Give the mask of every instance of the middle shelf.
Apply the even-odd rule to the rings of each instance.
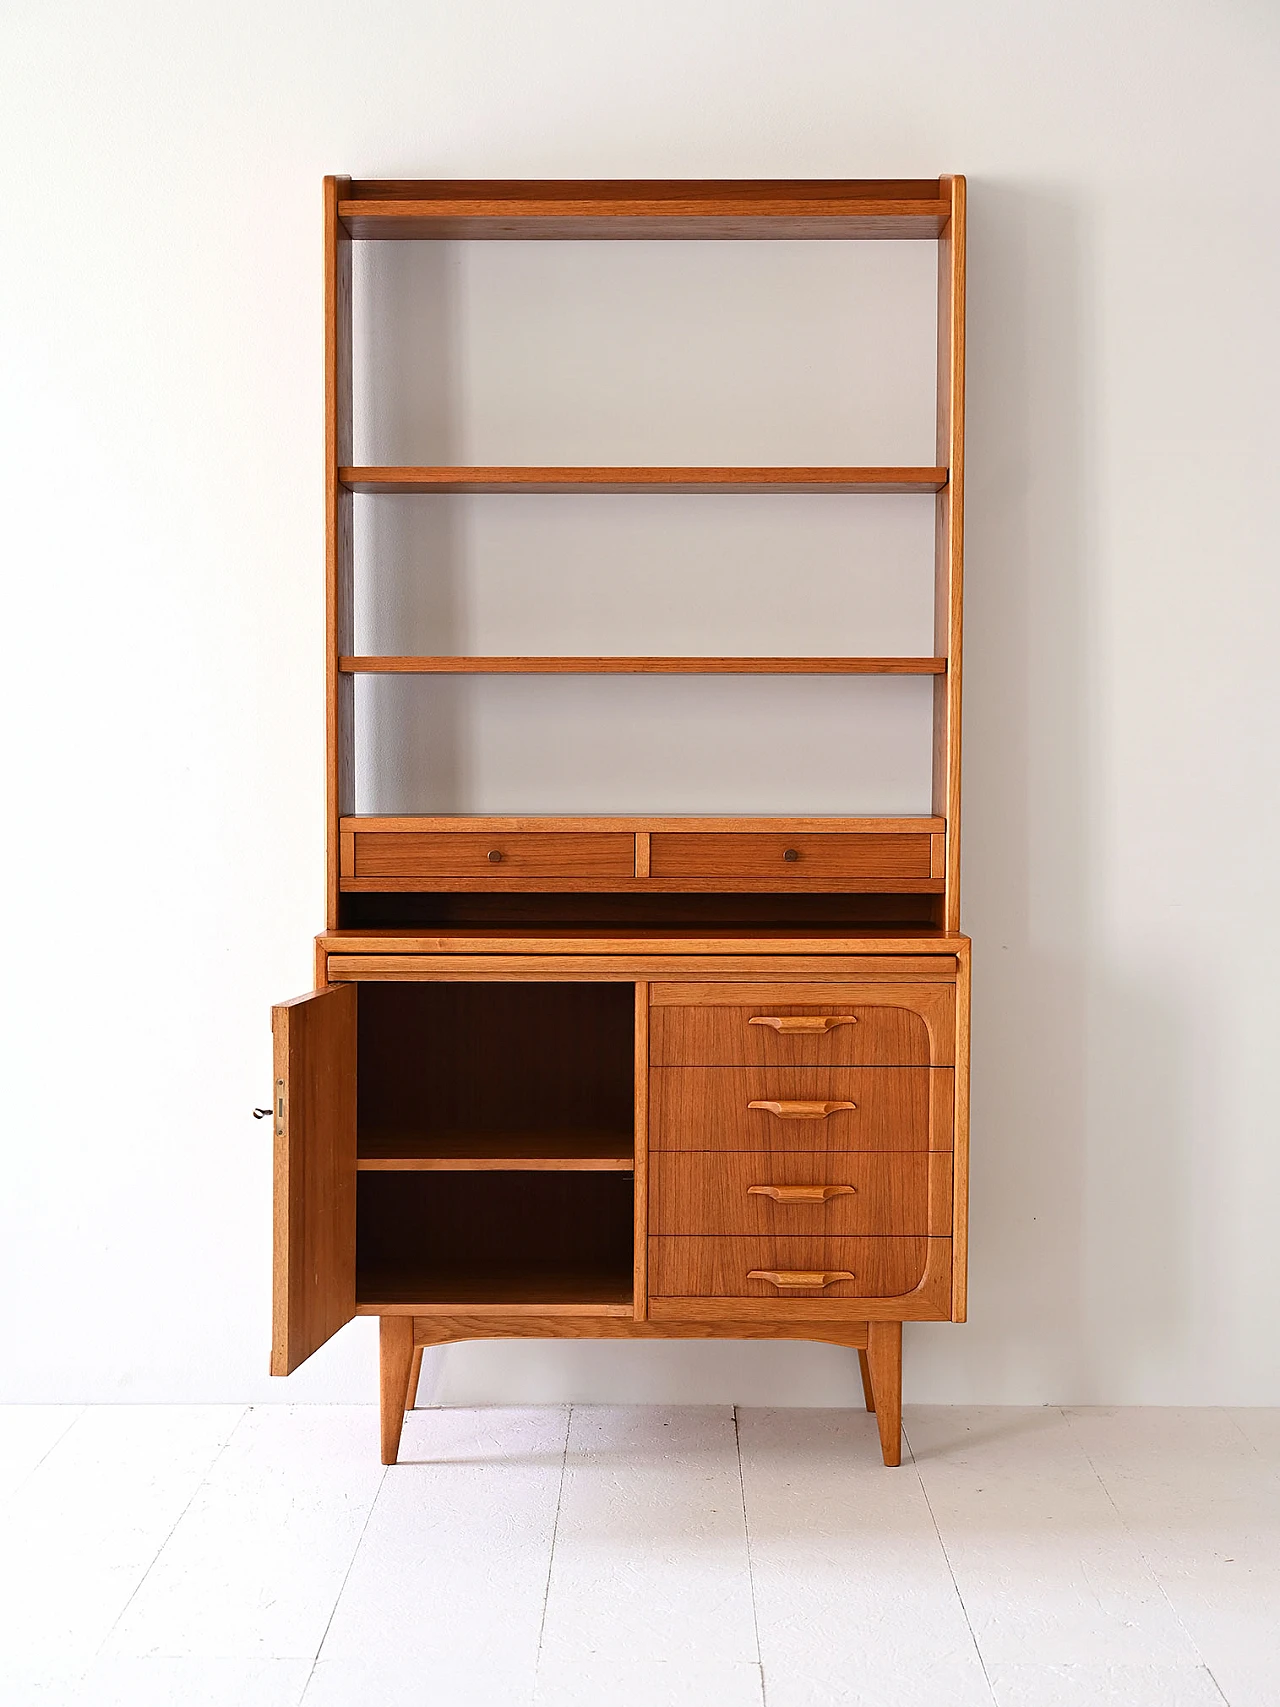
[[[347,490],[363,495],[508,492],[542,493],[585,492],[617,494],[655,492],[679,494],[766,491],[782,493],[937,494],[948,484],[947,467],[743,467],[429,466],[362,466],[338,468],[338,480]]]
[[[633,1141],[630,1131],[556,1130],[481,1131],[464,1129],[442,1132],[427,1132],[415,1130],[360,1132],[357,1167],[360,1172],[628,1172],[634,1168]]]
[[[454,655],[384,656],[344,656],[339,657],[339,671],[344,674],[530,674],[633,675],[662,674],[714,675],[941,675],[947,673],[946,657],[771,657],[677,656],[649,657],[603,656],[476,656]]]

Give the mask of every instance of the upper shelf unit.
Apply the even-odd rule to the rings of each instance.
[[[637,493],[660,492],[681,494],[755,492],[802,494],[937,494],[948,484],[947,468],[861,468],[827,467],[790,468],[518,467],[342,467],[338,479],[347,490],[360,494],[503,493]]]
[[[831,180],[581,181],[351,180],[338,198],[337,215],[349,236],[359,240],[483,239],[502,240],[762,240],[937,239],[951,214],[951,202],[938,180]]]

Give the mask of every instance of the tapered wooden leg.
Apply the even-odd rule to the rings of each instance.
[[[413,1319],[408,1316],[380,1317],[380,1377],[381,1455],[384,1466],[396,1463],[403,1425],[411,1366],[413,1361]]]
[[[405,1409],[410,1410],[416,1407],[424,1351],[424,1347],[418,1346],[414,1348],[410,1370],[406,1399]]]
[[[861,1348],[858,1352],[859,1364],[866,1410],[870,1413],[874,1413],[876,1408],[867,1351]]]
[[[900,1321],[873,1321],[869,1326],[867,1359],[881,1443],[883,1460],[886,1466],[899,1466],[901,1461],[901,1359],[902,1325]]]

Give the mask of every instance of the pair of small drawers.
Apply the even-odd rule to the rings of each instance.
[[[540,879],[599,880],[708,878],[749,879],[872,878],[926,880],[932,875],[935,837],[927,833],[718,833],[656,832],[644,835],[643,850],[636,833],[620,831],[554,832],[530,831],[360,831],[351,832],[342,858],[345,879]]]
[[[924,1274],[930,1237],[950,1234],[953,1086],[949,1049],[940,1046],[906,992],[899,1007],[880,989],[874,1005],[854,999],[829,1003],[658,1007],[651,1009],[649,1287],[652,1296],[813,1298],[888,1297],[912,1291]]]

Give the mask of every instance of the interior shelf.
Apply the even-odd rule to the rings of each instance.
[[[361,1271],[357,1286],[357,1314],[382,1315],[411,1306],[414,1313],[429,1313],[432,1308],[451,1314],[464,1307],[469,1313],[632,1316],[633,1312],[633,1278],[630,1268],[513,1270],[461,1266],[399,1267],[389,1272]]]
[[[361,1132],[357,1170],[371,1172],[507,1172],[520,1171],[629,1172],[635,1167],[631,1132],[609,1132],[571,1129],[560,1131]]]
[[[473,239],[922,239],[938,238],[950,216],[951,204],[939,180],[825,180],[725,181],[339,180],[337,215],[348,235],[359,240]]]
[[[627,493],[664,492],[692,494],[761,491],[788,493],[900,494],[940,492],[947,484],[948,470],[944,467],[720,467],[712,468],[469,466],[444,467],[361,466],[340,468],[337,474],[343,487],[360,494],[501,493],[549,493],[566,492]]]
[[[633,1191],[631,1175],[617,1171],[425,1172],[362,1172],[357,1187],[357,1299],[361,1305],[392,1304],[630,1312],[633,1301]]]
[[[344,674],[628,674],[673,674],[904,675],[943,675],[948,667],[946,657],[735,657],[556,657],[427,655],[419,656],[340,656],[339,669]]]

